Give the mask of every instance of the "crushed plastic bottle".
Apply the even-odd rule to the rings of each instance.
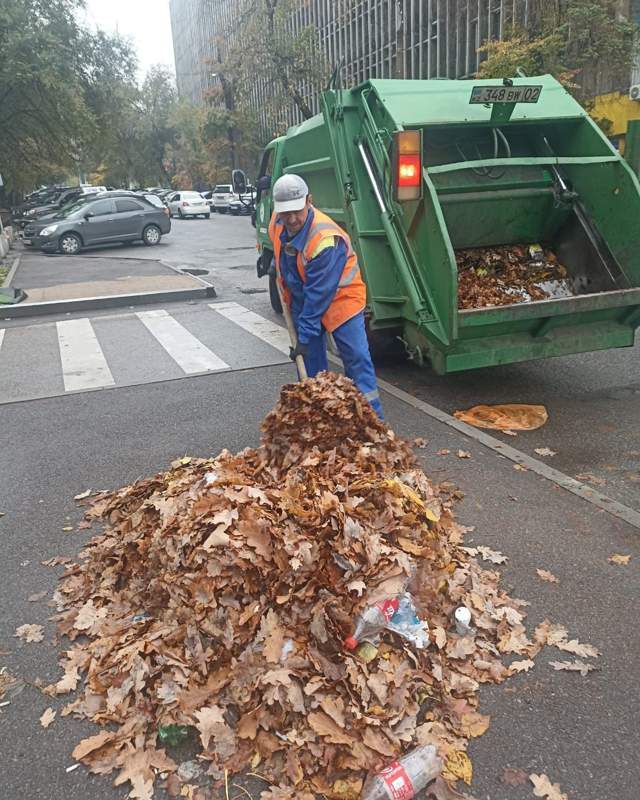
[[[442,769],[442,762],[438,755],[434,745],[424,745],[416,748],[378,773],[369,777],[366,781],[362,791],[361,800],[411,800],[433,780],[438,777]]]
[[[158,729],[158,740],[162,743],[171,746],[176,746],[182,741],[189,737],[190,731],[189,726],[174,724],[167,725],[160,725]]]
[[[353,636],[348,637],[344,640],[344,644],[347,649],[355,650],[361,641],[368,641],[375,645],[380,634],[385,628],[399,607],[399,598],[397,597],[388,598],[374,604],[366,608],[357,620]]]
[[[362,641],[377,645],[380,633],[386,629],[395,633],[407,640],[418,649],[424,649],[429,643],[428,625],[426,621],[422,621],[418,618],[411,594],[405,593],[388,598],[368,607],[358,618],[353,636],[348,637],[343,641],[346,649],[355,650]]]

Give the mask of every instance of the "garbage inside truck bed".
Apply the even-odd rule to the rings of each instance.
[[[456,251],[456,260],[458,271],[458,309],[465,309],[502,306],[554,298],[571,297],[577,293],[566,269],[559,261],[555,251],[537,244],[465,249]]]

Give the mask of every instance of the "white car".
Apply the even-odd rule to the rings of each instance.
[[[229,184],[219,184],[214,187],[212,194],[212,211],[224,214],[229,210],[229,205],[232,200],[238,199],[238,195],[233,192],[233,186]]]
[[[176,216],[180,218],[203,216],[208,219],[210,216],[210,208],[208,202],[204,199],[200,193],[193,191],[177,191],[167,196],[166,201],[171,217]]]

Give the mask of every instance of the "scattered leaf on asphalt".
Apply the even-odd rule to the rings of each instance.
[[[577,480],[591,483],[595,485],[603,486],[607,484],[606,480],[598,477],[590,473],[581,473],[575,476]]]
[[[517,471],[521,471],[524,472],[528,471],[528,468],[519,463],[515,463],[514,465],[513,463],[513,469]]]
[[[502,783],[511,786],[515,786],[524,785],[527,781],[528,775],[523,769],[509,768],[504,768],[501,778]]]
[[[466,784],[470,785],[472,778],[472,764],[466,753],[462,751],[452,751],[448,756],[446,760],[442,775],[445,780],[455,780],[459,779],[463,780]]]
[[[614,563],[618,565],[628,565],[631,557],[630,555],[623,555],[615,553],[608,558],[608,562]]]
[[[507,562],[508,558],[501,553],[484,546],[478,546],[476,549],[481,556],[483,560],[496,564],[503,564]]]
[[[468,451],[463,450],[459,449],[457,452],[458,459],[459,458],[463,459],[467,459],[471,458],[471,453]]]
[[[413,440],[414,447],[421,449],[425,449],[427,446],[427,440],[421,437],[418,437]]]
[[[43,728],[47,729],[54,720],[56,716],[56,711],[52,709],[54,708],[48,707],[40,717],[40,722]]]
[[[586,663],[579,660],[567,661],[562,662],[554,661],[548,663],[556,670],[573,671],[579,672],[584,677],[591,671],[596,670],[595,666]]]
[[[465,736],[472,738],[478,737],[485,733],[490,724],[490,716],[481,714],[477,712],[468,712],[470,713],[463,714],[460,719],[460,727]]]
[[[561,792],[559,784],[552,784],[546,774],[539,774],[532,773],[528,777],[534,787],[534,795],[539,798],[544,798],[544,800],[568,800],[567,795]]]
[[[67,564],[71,562],[71,558],[64,556],[56,556],[40,563],[45,566],[54,566],[63,565]]]
[[[90,489],[80,493],[75,496],[74,495],[74,500],[77,501],[82,500],[90,496],[92,490]]]
[[[512,673],[527,672],[535,666],[534,662],[530,659],[525,659],[523,660],[515,661],[510,664],[509,668]]]
[[[28,597],[28,601],[31,602],[37,602],[41,600],[45,597],[46,597],[48,593],[46,590],[33,594],[32,594]]]
[[[558,578],[549,571],[542,569],[536,569],[536,573],[542,580],[553,583],[559,583]]]
[[[14,635],[25,642],[41,642],[44,638],[44,630],[43,626],[36,624],[24,624],[17,628]]]
[[[518,435],[516,431],[510,429],[506,429],[501,431],[504,434],[509,436],[514,437]]]
[[[64,526],[62,529],[63,532],[69,532],[73,531],[73,527],[71,526]]]
[[[593,645],[586,643],[581,643],[576,639],[568,641],[562,641],[554,642],[554,646],[560,650],[574,654],[581,658],[597,657],[601,654]]]
[[[534,451],[537,454],[541,456],[546,456],[551,457],[557,455],[556,451],[554,451],[547,447],[542,447],[540,448],[535,448]]]
[[[444,449],[440,449],[437,451],[437,455],[442,456],[449,455],[451,451],[449,449],[443,448]]]

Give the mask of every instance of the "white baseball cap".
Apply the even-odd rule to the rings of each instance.
[[[305,206],[307,197],[309,193],[309,189],[306,183],[300,176],[293,174],[285,174],[276,180],[273,186],[274,211],[277,213],[302,210]]]

